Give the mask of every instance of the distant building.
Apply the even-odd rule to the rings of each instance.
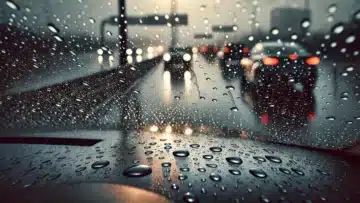
[[[276,8],[271,11],[271,28],[277,28],[279,31],[279,35],[282,36],[289,36],[296,33],[298,35],[304,35],[309,29],[311,25],[311,11],[309,9],[289,8]],[[305,26],[308,25],[304,23],[305,27],[301,25],[304,21],[304,20],[308,20],[308,22],[310,22],[309,26]]]

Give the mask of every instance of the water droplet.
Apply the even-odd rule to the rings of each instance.
[[[174,190],[178,190],[179,188],[180,187],[176,184],[171,184],[170,188]]]
[[[181,180],[186,180],[188,178],[187,175],[181,174],[179,174],[178,179]]]
[[[205,100],[205,97],[201,96],[200,95],[200,100]]]
[[[209,177],[212,181],[214,181],[218,182],[222,180],[222,177],[220,175],[213,173],[211,173]]]
[[[20,7],[12,1],[11,0],[7,0],[6,3],[7,6],[15,10],[20,10]]]
[[[193,193],[187,192],[186,192],[183,197],[184,202],[189,203],[197,203],[199,202],[197,198]]]
[[[258,156],[254,156],[253,158],[258,161],[263,162],[267,161],[266,160],[265,158]]]
[[[311,23],[309,19],[304,19],[303,21],[302,19],[301,25],[303,28],[307,28],[310,27]]]
[[[201,5],[200,7],[200,11],[204,11],[206,7],[205,5]]]
[[[242,164],[243,162],[241,158],[239,157],[227,157],[226,160],[228,163],[235,164]]]
[[[330,117],[326,117],[327,120],[332,121],[336,120],[337,119],[333,116],[328,116]]]
[[[235,87],[230,85],[225,87],[227,88],[225,89],[231,90],[235,90]]]
[[[229,169],[229,172],[233,175],[241,175],[241,172],[239,170],[235,169]]]
[[[279,172],[280,171],[286,174],[290,174],[291,173],[290,170],[289,170],[285,168],[279,168]]]
[[[235,24],[233,27],[233,31],[237,31],[238,29],[238,28]]]
[[[112,36],[112,32],[108,31],[106,31],[106,33],[108,36]]]
[[[204,18],[204,22],[203,20],[204,24],[208,24],[208,22],[209,22],[207,18]]]
[[[303,176],[306,174],[304,172],[299,169],[291,168],[292,171],[299,175]]]
[[[335,34],[339,34],[343,32],[344,28],[343,24],[341,23],[339,23],[335,25],[334,26],[332,29],[332,30]]]
[[[131,177],[141,177],[146,176],[152,173],[152,169],[149,166],[145,165],[135,165],[126,169],[123,173],[124,176]]]
[[[170,167],[171,165],[171,163],[169,162],[165,162],[161,164],[163,168],[164,167]]]
[[[198,144],[191,144],[190,147],[193,148],[199,148],[201,146]]]
[[[279,29],[275,28],[274,27],[271,31],[272,35],[278,35],[279,33]]]
[[[259,169],[250,169],[249,172],[254,176],[260,178],[266,178],[267,176],[267,175],[263,170]]]
[[[349,97],[345,95],[343,95],[339,98],[342,100],[346,100],[345,101],[349,99]]]
[[[105,160],[102,160],[94,162],[91,166],[91,168],[96,169],[104,168],[105,167],[109,165],[110,163],[109,161]]]
[[[348,36],[345,40],[346,43],[350,44],[354,42],[356,38],[354,35],[349,35],[351,36]]]
[[[63,42],[63,38],[57,35],[52,36],[58,41],[61,42]]]
[[[206,194],[207,192],[208,191],[204,188],[201,188],[201,192],[202,194]]]
[[[203,155],[203,158],[208,160],[213,158],[213,156],[211,155]]]
[[[335,13],[337,9],[337,6],[335,4],[331,4],[328,8],[328,12],[331,13]]]
[[[212,102],[217,102],[219,100],[215,99],[212,99]]]
[[[145,151],[145,155],[149,155],[153,153],[153,151]]]
[[[181,98],[179,96],[175,96],[174,99],[179,100]]]
[[[218,147],[210,147],[210,150],[213,152],[221,152],[222,150],[222,148]]]
[[[270,203],[270,201],[266,196],[262,195],[260,197],[261,202],[266,203]]]
[[[348,66],[346,69],[347,72],[352,72],[354,69],[354,67],[352,66]]]
[[[329,173],[319,169],[316,170],[320,173],[320,174],[328,176],[329,174]]]
[[[183,167],[179,169],[181,170],[179,171],[185,172],[189,172],[191,170],[187,167]]]
[[[53,32],[54,33],[58,33],[59,31],[58,27],[57,29],[56,26],[54,24],[50,23],[46,26],[48,26],[49,30]]]
[[[171,145],[167,145],[163,148],[167,150],[172,148],[172,146]]]
[[[201,172],[206,172],[206,169],[204,168],[198,168],[198,171]]]
[[[76,169],[75,172],[81,172],[87,169],[85,168],[87,167],[80,167]]]
[[[236,112],[239,110],[237,107],[231,107],[231,109],[229,110]]]
[[[360,11],[356,11],[358,12],[355,12],[354,17],[355,20],[360,20]]]
[[[173,152],[173,155],[176,157],[188,157],[190,155],[189,151],[185,150],[177,150]]]
[[[270,161],[276,163],[282,163],[282,161],[279,157],[275,156],[266,155],[265,157]]]
[[[217,168],[218,167],[217,164],[206,164],[207,167],[212,168]]]
[[[90,23],[94,24],[96,21],[94,18],[89,18]]]

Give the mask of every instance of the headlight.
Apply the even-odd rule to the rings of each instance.
[[[188,61],[192,60],[191,59],[191,55],[187,53],[183,55],[183,60]]]
[[[170,61],[171,57],[169,53],[165,53],[163,56],[163,60],[168,61],[166,62]]]

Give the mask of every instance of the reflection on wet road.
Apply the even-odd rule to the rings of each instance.
[[[312,95],[304,94],[298,86],[279,87],[262,93],[256,90],[243,90],[240,67],[231,67],[232,71],[226,71],[227,67],[220,67],[217,59],[208,60],[203,55],[193,55],[192,68],[180,77],[173,77],[172,71],[165,71],[161,61],[140,66],[135,70],[122,70],[114,72],[110,75],[98,76],[66,86],[66,91],[62,86],[24,95],[17,95],[15,101],[18,106],[11,106],[12,97],[6,97],[3,106],[9,105],[11,110],[3,124],[5,128],[29,125],[33,128],[44,127],[50,129],[61,124],[62,129],[99,128],[133,129],[143,126],[177,125],[196,126],[211,126],[215,128],[235,130],[239,132],[248,132],[248,137],[254,139],[330,148],[346,146],[359,138],[358,129],[360,119],[358,79],[359,73],[353,70],[346,75],[340,73],[335,80],[334,73],[335,67],[338,74],[351,64],[347,62],[333,64],[328,60],[324,60],[319,67],[319,75],[317,86]],[[133,83],[129,86],[123,75],[131,75]],[[20,100],[25,100],[29,108],[21,108]],[[52,96],[52,100],[43,99]],[[140,74],[129,74],[133,71]],[[50,92],[57,92],[55,96]],[[141,73],[145,69],[149,71]],[[232,73],[237,70],[237,74]]]

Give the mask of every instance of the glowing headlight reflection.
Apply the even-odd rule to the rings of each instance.
[[[154,125],[150,127],[150,131],[153,132],[157,132],[158,130],[158,126]]]
[[[191,128],[187,127],[186,127],[184,131],[184,134],[186,135],[190,135],[194,132],[193,131]]]
[[[167,133],[171,133],[172,132],[172,128],[169,124],[169,126],[166,126],[165,131]]]
[[[137,48],[139,49],[136,49],[136,54],[141,55],[143,52],[141,48]]]
[[[104,51],[102,49],[98,49],[97,52],[98,55],[102,55]]]
[[[139,62],[141,62],[143,59],[141,55],[137,55],[136,57],[136,61]]]
[[[171,60],[171,57],[169,53],[165,53],[163,56],[163,59],[168,62],[169,61]]]
[[[127,62],[130,64],[134,63],[133,62],[133,57],[131,56],[127,56]]]
[[[190,61],[191,59],[191,55],[187,53],[183,55],[183,59],[186,61]]]
[[[103,56],[99,55],[101,56],[98,56],[98,62],[99,64],[103,64]]]
[[[131,49],[127,49],[126,52],[127,55],[132,55],[133,51]]]

